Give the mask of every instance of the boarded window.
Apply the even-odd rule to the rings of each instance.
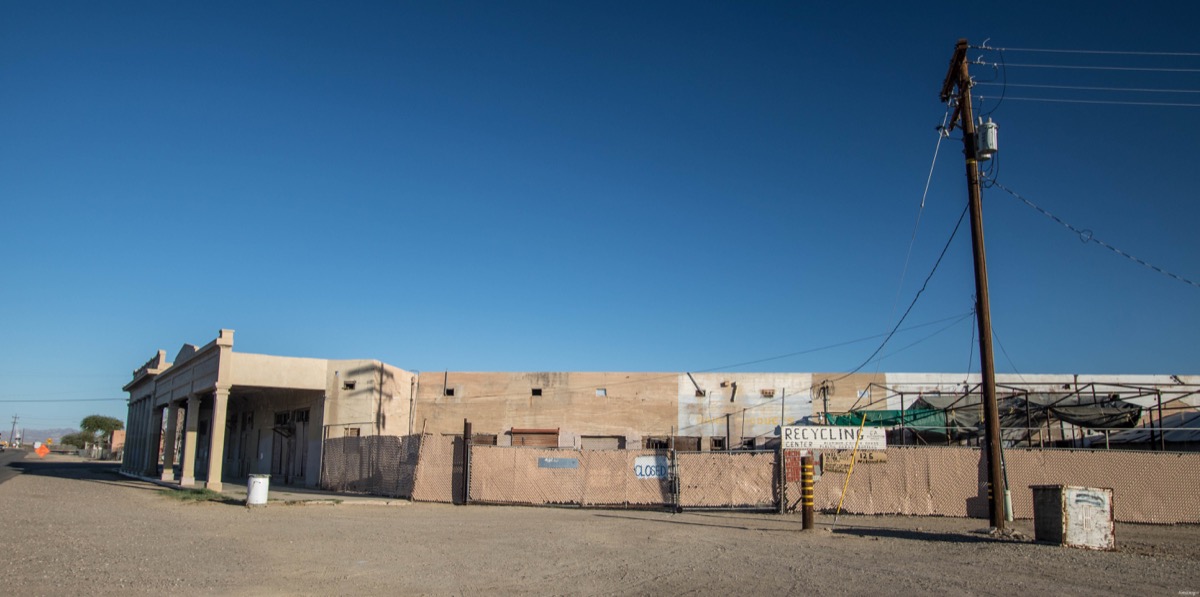
[[[581,448],[584,450],[616,450],[625,449],[625,438],[622,436],[581,436]]]
[[[775,393],[775,389],[761,389],[760,392],[761,396],[766,398],[770,398],[774,397]]]
[[[674,449],[678,451],[693,452],[697,452],[701,450],[701,437],[697,436],[675,436],[674,441]]]
[[[497,445],[497,436],[494,434],[472,434],[472,445],[490,445],[492,446]]]
[[[558,447],[559,433],[559,429],[519,429],[515,428],[511,430],[513,446],[546,447]]]
[[[670,448],[670,441],[668,437],[653,436],[644,438],[644,449],[665,450]]]
[[[344,429],[344,437],[360,437],[360,429],[356,427],[349,427]]]

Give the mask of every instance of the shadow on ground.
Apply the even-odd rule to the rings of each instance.
[[[786,519],[775,520],[751,519],[759,524],[747,524],[736,521],[734,516],[725,519],[729,522],[721,522],[697,520],[691,517],[685,518],[667,518],[647,516],[640,516],[631,514],[595,513],[596,517],[632,520],[673,525],[678,525],[721,528],[763,532],[795,532],[799,530],[794,527],[788,528],[779,528],[778,523],[788,523]]]
[[[89,481],[112,481],[124,478],[119,475],[119,463],[113,462],[48,462],[25,459],[12,462],[7,465],[23,474]]]
[[[933,532],[914,529],[904,529],[873,527],[838,526],[830,530],[835,535],[846,535],[870,538],[880,538],[899,539],[926,542],[953,543],[953,544],[1006,542],[1005,540],[983,535],[977,535],[960,533]]]
[[[770,517],[759,517],[728,513],[687,513],[683,515],[666,517],[631,513],[607,513],[595,513],[596,517],[623,519],[662,524],[722,528],[761,532],[776,532],[801,533],[802,521],[790,516]],[[932,543],[964,544],[1010,542],[1014,539],[993,537],[985,533],[928,531],[920,529],[912,529],[840,524],[836,525],[826,522],[819,522],[816,526],[816,531],[836,536],[875,539],[894,539]]]

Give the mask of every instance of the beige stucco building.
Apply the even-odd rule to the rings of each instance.
[[[331,360],[275,356],[235,352],[233,330],[220,330],[216,339],[200,347],[185,344],[171,362],[162,350],[136,370],[124,389],[130,396],[123,470],[131,475],[148,476],[221,490],[221,478],[243,479],[250,474],[271,474],[273,484],[318,486],[325,439],[359,436],[449,435],[462,433],[464,420],[471,420],[475,442],[593,449],[674,447],[681,450],[725,450],[764,444],[777,435],[779,426],[818,419],[825,413],[864,408],[905,409],[922,394],[961,392],[979,381],[977,375],[888,373],[851,375],[816,373],[425,372],[419,375],[375,360]],[[1200,379],[1171,376],[1095,376],[1029,375],[998,377],[998,383],[1020,383],[1025,391],[1082,391],[1081,382],[1095,392],[1121,392],[1149,408],[1163,401],[1161,388],[1193,387]],[[1178,403],[1195,406],[1197,399],[1194,392]]]
[[[342,434],[407,434],[415,375],[372,360],[328,360],[241,353],[233,351],[233,331],[222,329],[215,340],[203,346],[184,345],[171,363],[162,350],[134,372],[132,380],[123,389],[129,393],[128,433],[122,469],[129,473],[160,477],[189,487],[204,479],[206,488],[220,491],[222,476],[237,477],[261,473],[270,474],[282,484],[317,485],[324,429],[334,427]],[[177,480],[175,466],[181,465]]]

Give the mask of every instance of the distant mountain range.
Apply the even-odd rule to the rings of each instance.
[[[54,444],[60,443],[62,437],[69,434],[78,432],[78,429],[66,428],[40,429],[34,429],[30,428],[23,431],[18,428],[18,433],[21,437],[23,443],[28,444],[35,442],[44,442],[48,439],[52,439]],[[9,429],[0,429],[0,431],[3,435],[3,440],[11,442],[12,438],[9,435]]]

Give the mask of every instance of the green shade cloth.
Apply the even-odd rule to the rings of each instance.
[[[830,414],[827,418],[829,424],[837,426],[852,426],[857,427],[863,424],[863,418],[866,418],[865,426],[878,427],[903,427],[919,431],[925,430],[945,433],[946,419],[944,411],[935,409],[909,409],[905,410],[880,410],[860,411],[841,414]]]

